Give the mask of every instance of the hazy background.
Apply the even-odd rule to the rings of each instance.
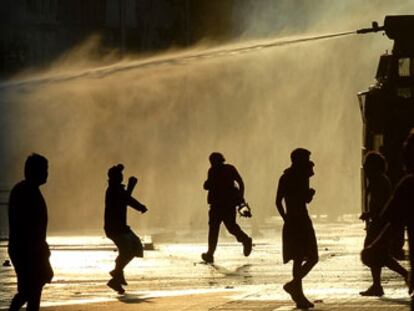
[[[358,213],[360,209],[359,177],[361,146],[361,120],[356,94],[373,83],[379,55],[392,48],[392,42],[379,33],[278,47],[241,55],[234,55],[176,65],[165,65],[120,72],[116,71],[103,77],[80,78],[64,82],[33,85],[23,88],[2,88],[0,98],[0,129],[3,134],[0,164],[2,184],[11,186],[22,178],[24,159],[32,152],[43,154],[50,160],[49,183],[42,188],[48,204],[50,231],[85,233],[101,230],[108,167],[118,163],[125,164],[125,176],[135,175],[140,179],[134,195],[150,208],[147,214],[130,213],[130,222],[143,233],[159,228],[207,228],[207,213],[206,192],[201,189],[209,167],[208,156],[213,151],[222,152],[229,163],[237,167],[245,182],[247,201],[251,204],[255,218],[259,223],[276,214],[274,199],[278,178],[289,163],[289,154],[296,147],[310,148],[316,166],[312,184],[318,193],[310,206],[311,213],[336,215],[344,213]],[[299,9],[295,0],[254,1],[250,0],[233,7],[225,6],[227,39],[234,45],[274,38],[314,35],[347,31],[369,26],[375,20],[382,24],[385,14],[414,14],[414,2],[408,1],[370,0],[318,0],[302,1]],[[90,41],[53,63],[47,73],[56,73],[87,69],[98,65],[100,61],[92,56],[94,44]],[[198,51],[217,43],[205,40],[193,48]],[[167,56],[172,57],[181,53],[176,47]],[[33,77],[34,73],[23,73],[19,77]],[[130,55],[126,61],[144,56]],[[211,22],[214,26],[214,13]]]

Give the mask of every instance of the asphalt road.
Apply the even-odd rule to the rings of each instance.
[[[115,301],[149,297],[177,297],[194,294],[213,294],[217,292],[224,292],[239,297],[243,297],[243,301],[286,301],[290,299],[281,286],[291,278],[291,264],[282,265],[280,228],[262,230],[262,235],[255,238],[253,253],[248,257],[243,257],[242,248],[231,236],[222,236],[215,256],[216,262],[214,266],[201,263],[200,255],[206,248],[205,237],[198,233],[190,233],[192,242],[174,243],[155,243],[155,250],[145,252],[145,258],[133,260],[127,268],[125,274],[128,281],[127,294],[121,297],[112,291],[106,286],[116,253],[110,242],[102,237],[50,237],[49,241],[52,247],[51,261],[55,271],[55,277],[53,283],[45,287],[42,298],[42,306],[53,306],[99,302],[111,303]],[[353,303],[365,303],[367,298],[358,296],[359,291],[367,288],[371,281],[369,270],[360,263],[359,254],[364,236],[363,224],[353,220],[339,223],[316,222],[315,226],[320,254],[320,262],[304,281],[304,289],[310,299],[319,303],[327,303],[340,300],[347,300]],[[408,295],[402,278],[385,268],[383,272],[384,299],[406,305],[408,301]],[[16,289],[16,283],[13,267],[0,267],[0,309],[6,309]],[[8,257],[4,242],[0,248],[0,258],[2,262]],[[192,240],[200,240],[195,244]],[[406,267],[408,262],[402,262]]]

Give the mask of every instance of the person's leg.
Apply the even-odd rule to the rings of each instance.
[[[13,298],[10,305],[9,310],[14,311],[20,310],[27,301],[27,296],[26,291],[28,280],[27,265],[22,261],[15,257],[11,255],[11,259],[13,264],[17,279],[17,294]]]
[[[38,311],[40,307],[41,294],[43,286],[33,286],[35,287],[31,289],[29,294],[28,295],[28,299],[26,311]]]
[[[294,223],[291,222],[285,223],[283,232],[284,238],[284,245],[290,246],[283,251],[286,252],[286,259],[293,259],[293,264],[292,271],[293,279],[284,285],[283,289],[290,294],[293,300],[295,301],[297,308],[309,308],[314,307],[314,304],[309,301],[304,295],[302,285],[302,280],[309,272],[318,261],[318,255],[315,235],[310,220],[305,219]]]
[[[395,225],[395,223],[391,232],[392,237],[391,240],[392,241],[391,246],[391,252],[394,257],[400,260],[404,260],[404,252],[403,248],[405,241],[405,227],[402,225]]]
[[[26,296],[21,293],[18,292],[13,298],[10,305],[9,310],[10,311],[16,311],[20,310],[20,309],[27,301],[27,300]]]
[[[382,267],[380,266],[372,266],[370,268],[373,281],[373,283],[367,290],[360,292],[360,295],[365,296],[379,296],[377,297],[383,296],[384,292],[381,283],[381,275]]]
[[[131,241],[129,239],[127,234],[120,234],[116,236],[111,238],[114,242],[118,249],[119,254],[118,255],[115,261],[115,270],[119,272],[123,271],[123,270],[128,263],[134,258],[134,256],[131,245]]]
[[[307,261],[295,260],[294,263],[294,271],[293,273],[294,277],[294,281],[297,287],[298,298],[296,302],[297,308],[310,308],[314,307],[314,304],[308,300],[303,291],[302,280],[310,271],[316,264],[318,261],[318,257],[313,257],[306,260]]]
[[[301,260],[293,260],[293,265],[292,270],[293,280],[295,280],[297,281],[302,279],[302,269],[303,261]]]
[[[293,300],[297,300],[303,295],[302,282],[302,268],[303,264],[302,260],[293,260],[293,264],[292,271],[293,279],[284,286],[287,287],[287,291],[292,295]]]
[[[241,228],[236,222],[236,212],[235,208],[228,208],[230,209],[226,210],[223,216],[223,222],[228,232],[236,237],[237,241],[242,243],[248,239],[249,239],[249,237]]]
[[[125,292],[121,285],[128,285],[124,277],[123,270],[127,264],[131,261],[133,257],[128,250],[128,242],[125,234],[119,234],[119,235],[111,236],[111,240],[114,242],[118,249],[118,255],[115,261],[115,269],[109,272],[112,277],[112,279],[106,284],[111,288],[121,294]]]
[[[317,263],[318,261],[318,257],[309,257],[311,258],[307,258],[303,263],[300,268],[300,278],[303,279],[313,268]]]
[[[115,262],[115,270],[121,273],[128,264],[134,257],[128,254],[129,253],[119,252],[119,254],[116,259]]]
[[[312,269],[317,263],[318,261],[318,257],[311,257],[304,260],[294,260],[293,263],[293,278],[296,280],[300,280],[304,278]]]
[[[382,268],[380,267],[372,267],[370,268],[373,281],[373,286],[378,288],[381,287],[381,276]]]
[[[302,280],[297,276],[300,275],[300,270],[302,263],[302,262],[298,260],[294,260],[293,262],[292,273],[293,279],[289,282],[284,285],[283,288],[287,293],[291,296],[292,300],[296,302],[299,301],[300,295],[300,291],[301,285],[298,283]]]
[[[385,264],[385,266],[389,268],[391,270],[399,274],[403,277],[406,282],[408,282],[408,271],[397,262],[393,257],[389,256],[386,261]]]
[[[113,271],[114,271],[117,273],[118,273],[122,272],[125,267],[125,266],[133,259],[128,256],[127,256],[122,252],[119,249],[118,251],[119,253],[115,260],[115,267]]]
[[[141,242],[139,240],[139,245],[137,243],[139,239],[132,232],[130,233],[122,235],[116,239],[116,244],[118,248],[119,254],[115,261],[115,269],[110,272],[111,276],[116,280],[123,285],[128,285],[125,279],[123,270],[136,255],[143,255]],[[141,246],[141,252],[142,253],[138,254],[138,247]]]
[[[243,252],[245,256],[249,256],[251,252],[252,248],[252,240],[241,228],[236,222],[236,208],[232,208],[227,210],[223,216],[223,221],[225,226],[229,233],[230,233],[236,237],[237,241],[242,243],[243,245]]]
[[[303,292],[302,283],[303,267],[304,265],[302,260],[293,260],[293,267],[292,271],[293,277],[292,281],[286,283],[283,287],[285,291],[289,293],[292,299],[296,304],[297,308],[309,308],[314,307],[314,304],[309,301],[306,297]]]
[[[209,222],[208,243],[208,249],[207,254],[213,256],[217,246],[220,227],[220,226],[222,219],[219,211],[213,208],[210,208],[209,213]]]

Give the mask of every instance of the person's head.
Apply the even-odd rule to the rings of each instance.
[[[314,164],[310,159],[311,152],[309,150],[302,148],[298,148],[292,151],[290,156],[292,165],[295,169],[298,169],[304,172],[309,176],[311,176],[314,174],[313,170]]]
[[[299,165],[299,166],[307,163],[310,161],[310,157],[311,153],[309,150],[302,148],[297,148],[291,152],[290,158],[293,165]]]
[[[413,173],[414,173],[414,130],[412,130],[405,142],[403,148],[403,157],[406,168],[408,172]]]
[[[384,157],[379,153],[375,151],[371,151],[367,153],[365,157],[363,166],[365,173],[367,176],[371,176],[385,173],[387,167],[387,163]]]
[[[123,173],[124,166],[121,164],[116,164],[118,165],[113,166],[109,169],[107,174],[109,179],[109,183],[117,184],[121,184],[123,180]]]
[[[221,165],[225,162],[225,158],[224,157],[221,153],[217,152],[214,152],[210,154],[209,159],[211,166],[217,166]]]
[[[32,183],[36,185],[41,185],[46,183],[48,176],[48,160],[44,156],[34,153],[27,157],[25,164],[24,171],[25,180]]]

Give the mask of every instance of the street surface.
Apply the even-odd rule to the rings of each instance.
[[[206,250],[206,237],[204,232],[183,234],[183,243],[156,242],[156,236],[153,237],[155,250],[146,251],[144,259],[134,259],[125,271],[126,278],[129,284],[125,295],[118,295],[106,286],[116,253],[110,241],[103,237],[61,237],[53,236],[48,239],[52,249],[51,261],[55,272],[54,282],[45,287],[42,298],[42,306],[53,306],[52,310],[64,309],[67,305],[76,305],[78,309],[83,306],[88,310],[95,306],[97,310],[116,302],[124,302],[126,311],[136,303],[154,300],[159,303],[157,310],[182,310],[186,309],[223,311],[228,310],[292,310],[294,306],[289,297],[282,289],[282,285],[291,279],[291,264],[282,265],[280,223],[275,223],[274,227],[261,230],[262,234],[254,239],[254,248],[251,256],[245,258],[242,253],[242,247],[232,237],[225,234],[221,236],[215,258],[215,265],[207,265],[201,262],[200,254]],[[409,298],[403,280],[396,274],[386,269],[383,270],[383,283],[385,296],[381,298],[372,298],[360,297],[358,293],[368,287],[371,281],[369,270],[360,263],[359,254],[364,236],[363,224],[351,219],[337,223],[329,223],[325,221],[315,221],[315,229],[317,234],[320,254],[320,262],[304,281],[305,292],[309,299],[316,302],[316,310],[362,310],[366,308],[370,310],[408,310]],[[16,289],[16,282],[13,268],[2,266],[0,272],[0,309],[6,309]],[[0,259],[3,263],[7,258],[6,242],[2,242],[0,249]],[[188,297],[199,303],[199,309],[191,305],[184,308],[178,306],[190,303]],[[149,304],[140,304],[142,310],[151,309]],[[165,300],[165,309],[161,305]],[[408,262],[401,262],[407,267]]]

